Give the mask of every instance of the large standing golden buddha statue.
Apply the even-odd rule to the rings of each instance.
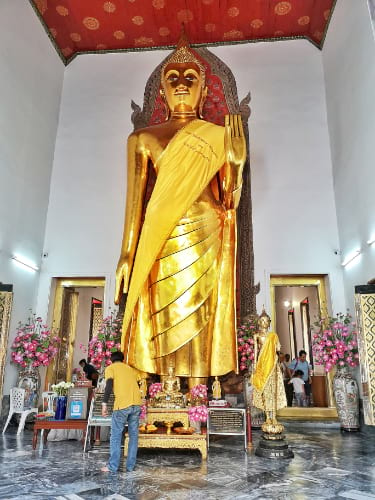
[[[126,213],[122,248],[116,274],[116,303],[120,302],[123,293],[128,294],[123,322],[122,348],[127,362],[141,371],[166,375],[169,367],[173,365],[176,375],[197,378],[224,374],[237,368],[236,319],[235,306],[236,212],[240,197],[242,181],[242,171],[246,155],[246,145],[240,115],[226,115],[224,127],[204,121],[200,117],[207,90],[205,83],[205,69],[183,36],[176,49],[162,66],[160,91],[168,110],[168,117],[165,122],[135,131],[128,139],[128,161]],[[154,168],[156,175],[156,181],[142,221],[148,168]]]

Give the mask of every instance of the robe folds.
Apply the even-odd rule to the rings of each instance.
[[[271,411],[286,407],[287,405],[282,374],[278,359],[277,353],[280,349],[280,344],[278,336],[275,332],[269,332],[259,353],[255,370],[251,381],[254,388],[252,405],[265,411]]]
[[[225,163],[224,128],[198,119],[191,122],[175,134],[155,164],[157,179],[147,207],[138,243],[129,289],[123,323],[122,346],[126,362],[144,372],[167,374],[169,364],[173,365],[177,376],[203,377],[224,374],[237,368],[236,316],[235,309],[236,214],[234,209],[225,207],[225,203],[205,194],[205,190]]]

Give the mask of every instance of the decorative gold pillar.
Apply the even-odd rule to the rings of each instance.
[[[3,394],[4,380],[4,376],[6,359],[8,343],[9,333],[9,329],[12,305],[13,298],[12,285],[0,285],[0,412],[1,414],[1,409]]]
[[[358,331],[358,337],[360,361],[360,367],[363,398],[364,421],[366,425],[375,425],[375,285],[355,286],[355,308]]]

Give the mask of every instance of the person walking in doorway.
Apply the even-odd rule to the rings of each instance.
[[[139,374],[137,370],[124,363],[124,356],[120,351],[112,353],[111,358],[112,364],[107,367],[105,371],[105,377],[106,383],[102,406],[102,417],[108,417],[108,410],[107,406],[110,395],[113,391],[115,398],[112,416],[110,442],[110,454],[108,465],[100,469],[103,472],[109,472],[116,473],[119,469],[121,454],[121,445],[123,432],[127,423],[128,426],[129,442],[126,466],[127,473],[133,471],[135,467],[138,447],[139,418],[141,410],[141,393],[138,384]]]
[[[289,382],[291,378],[291,373],[289,369],[290,356],[291,355],[287,354],[280,353],[279,357],[281,372],[282,370],[285,391],[286,395],[287,403],[288,406],[292,406],[293,398],[293,388],[289,383]]]
[[[299,350],[299,357],[294,359],[289,366],[291,373],[291,377],[293,378],[297,370],[302,370],[303,374],[302,378],[304,382],[304,386],[307,406],[311,405],[310,404],[311,388],[312,380],[311,376],[312,372],[312,367],[308,362],[306,358],[307,354],[305,350]]]

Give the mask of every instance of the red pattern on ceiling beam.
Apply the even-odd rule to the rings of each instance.
[[[305,38],[321,48],[336,0],[130,0],[30,0],[65,63],[69,62],[75,55],[88,52],[169,48],[177,43],[182,23],[184,23],[191,43],[206,45],[298,38]]]

